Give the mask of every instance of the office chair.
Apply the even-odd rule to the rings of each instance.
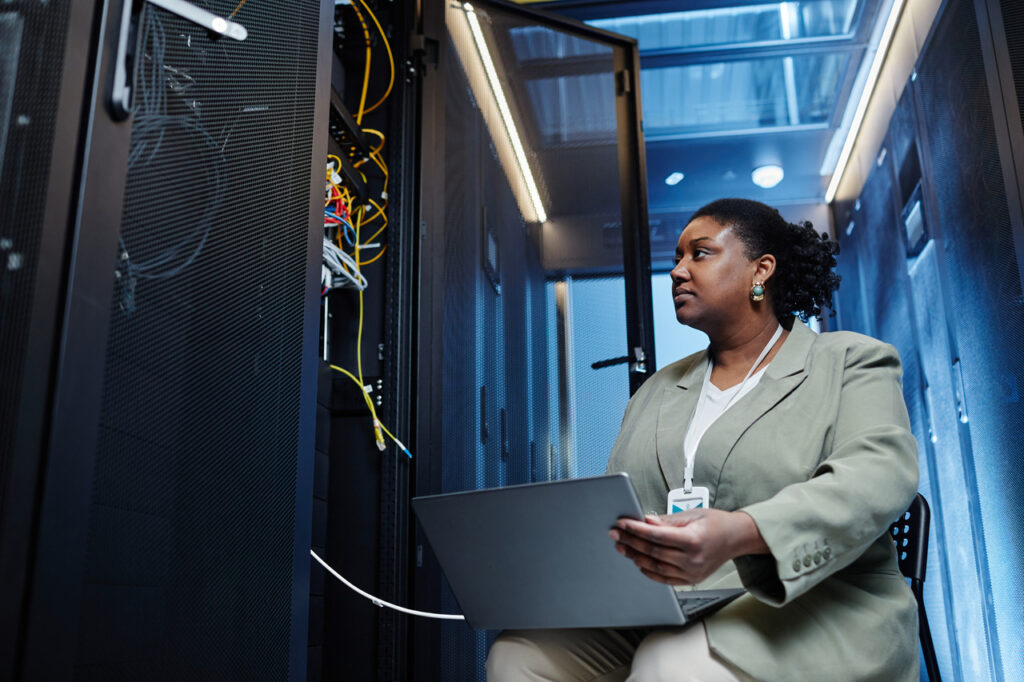
[[[940,676],[923,599],[923,586],[926,570],[930,509],[924,497],[919,492],[907,510],[889,528],[896,546],[900,571],[905,577],[910,579],[911,588],[918,604],[919,622],[919,632],[923,655],[928,676],[929,682],[941,682]]]

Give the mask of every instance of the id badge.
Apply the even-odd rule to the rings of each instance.
[[[699,508],[709,508],[709,491],[707,487],[699,486],[693,486],[690,492],[685,492],[683,487],[671,490],[668,494],[667,514],[672,514]]]

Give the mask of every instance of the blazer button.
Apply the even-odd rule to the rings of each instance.
[[[816,551],[813,556],[813,561],[815,565],[820,564],[820,563],[822,559],[822,554],[820,551]]]
[[[803,563],[804,567],[808,567],[812,564],[812,559],[810,555],[806,555],[803,559]]]
[[[798,572],[801,566],[801,563],[799,559],[794,559],[793,564],[793,570]]]

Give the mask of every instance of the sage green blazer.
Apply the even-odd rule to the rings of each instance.
[[[695,589],[744,586],[749,592],[705,620],[710,647],[719,656],[760,680],[811,681],[873,680],[918,681],[918,626],[915,600],[898,568],[894,546],[886,533],[888,525],[910,504],[918,484],[917,452],[901,390],[901,365],[894,347],[850,331],[817,334],[798,321],[755,388],[720,417],[703,436],[696,455],[694,483],[709,487],[712,508],[745,511],[753,518],[772,554],[742,557],[723,566]],[[628,472],[646,511],[665,514],[667,491],[683,485],[683,440],[697,401],[709,358],[706,349],[672,364],[655,373],[630,400],[609,463],[609,472]]]

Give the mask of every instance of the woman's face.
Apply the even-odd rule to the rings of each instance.
[[[675,266],[671,272],[673,300],[679,322],[704,331],[734,319],[751,308],[750,291],[755,279],[768,279],[759,275],[762,269],[758,260],[751,261],[746,255],[745,246],[730,227],[722,226],[710,217],[702,216],[689,223],[680,236],[675,255]]]

